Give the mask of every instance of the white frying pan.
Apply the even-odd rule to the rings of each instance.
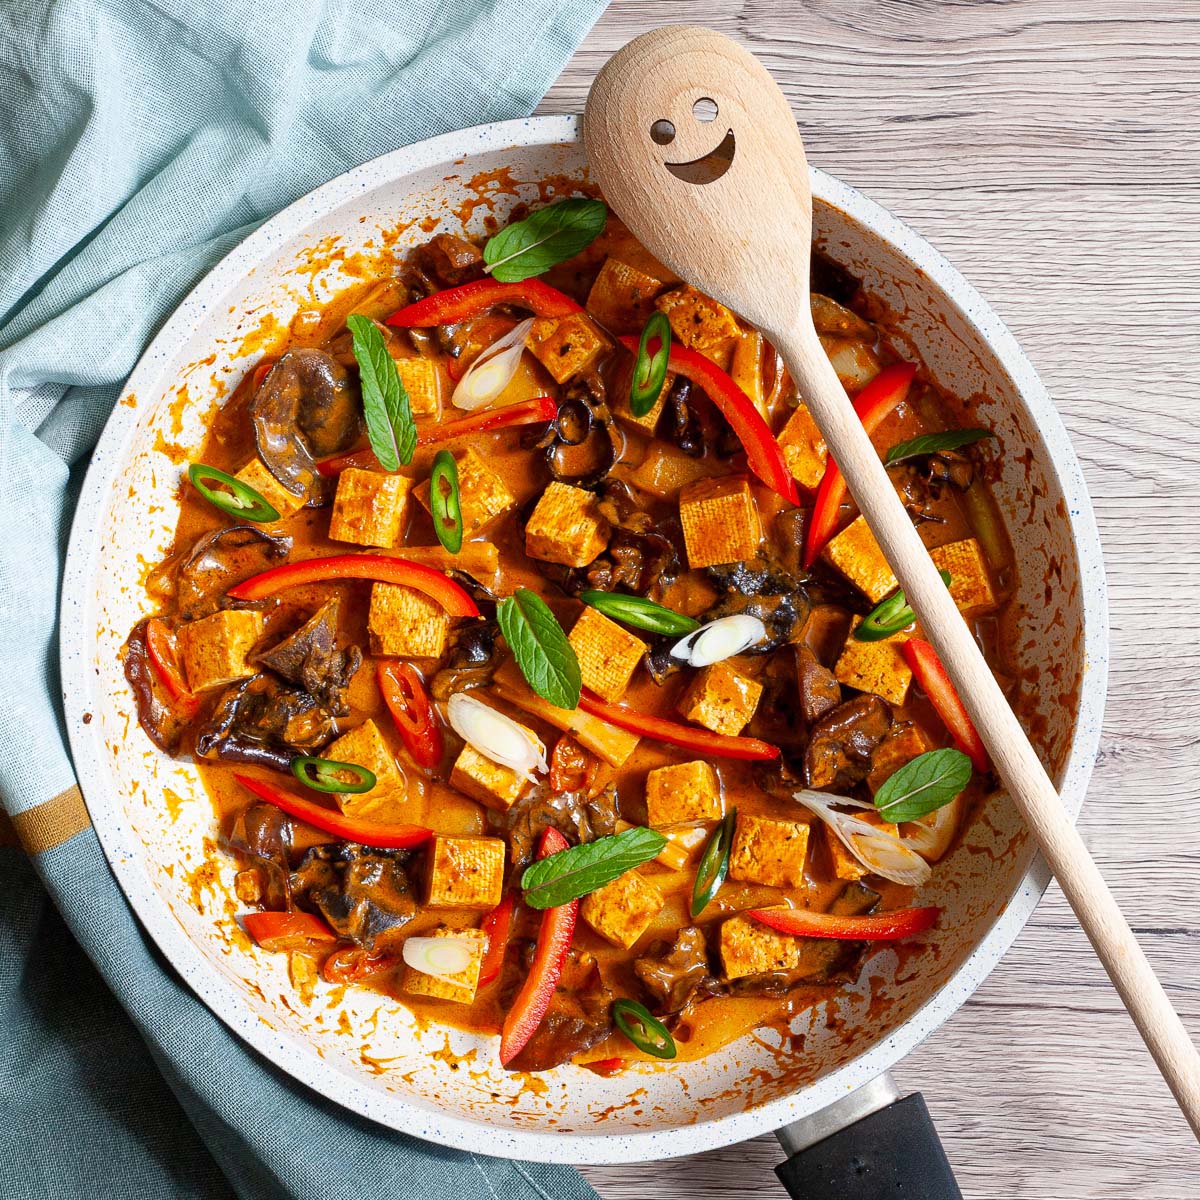
[[[878,1077],[959,1008],[1022,929],[1049,880],[1012,807],[1002,796],[991,799],[961,848],[940,864],[918,901],[944,908],[937,936],[906,960],[899,981],[895,948],[873,951],[859,983],[796,1021],[805,1053],[789,1060],[767,1034],[748,1037],[699,1062],[637,1066],[609,1080],[569,1065],[532,1079],[499,1069],[495,1040],[419,1025],[399,1004],[363,990],[346,993],[347,1030],[320,995],[306,1007],[285,978],[283,958],[250,947],[235,925],[231,862],[199,873],[215,823],[193,767],[165,759],[140,732],[117,654],[128,630],[151,607],[140,582],[145,565],[161,559],[176,525],[178,462],[201,442],[207,418],[294,312],[352,282],[356,252],[378,252],[384,231],[407,221],[398,249],[428,238],[426,216],[456,230],[461,202],[486,197],[500,219],[517,197],[535,201],[543,178],[581,176],[584,165],[574,118],[554,117],[498,124],[438,137],[368,163],[293,204],[231,253],[188,297],[145,353],[105,430],[87,478],[72,534],[63,596],[62,649],[65,701],[74,758],[92,819],[121,887],[162,950],[214,1012],[270,1060],[325,1096],[391,1127],[449,1146],[529,1159],[573,1163],[627,1162],[696,1153],[776,1129],[791,1150],[816,1141],[872,1109],[882,1109],[842,1145],[843,1158],[865,1139],[881,1155],[890,1139],[923,1137],[919,1099],[884,1108],[895,1096]],[[1007,516],[1018,564],[1020,707],[1073,815],[1082,801],[1098,742],[1107,664],[1105,585],[1095,523],[1079,467],[1057,413],[1016,342],[980,297],[936,251],[877,205],[833,178],[815,171],[812,182],[817,242],[897,315],[896,327],[943,385],[959,396],[985,395],[979,416],[999,436],[1003,474],[993,490]],[[936,1141],[922,1195],[935,1196]],[[474,208],[472,227],[481,231],[486,205]],[[810,1157],[809,1174],[829,1170]]]

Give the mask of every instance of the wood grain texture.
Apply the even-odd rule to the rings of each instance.
[[[1100,754],[1081,825],[1084,836],[1194,1037],[1200,1036],[1200,642],[1192,629],[1200,566],[1200,380],[1192,355],[1200,308],[1200,5],[1152,0],[1014,0],[1008,3],[830,1],[826,3],[615,0],[547,98],[542,112],[580,111],[591,78],[608,54],[638,32],[672,20],[709,24],[745,41],[781,80],[801,124],[811,161],[869,193],[934,243],[979,287],[1027,350],[1068,425],[1096,506],[1109,577],[1112,635],[1110,690]],[[1200,1152],[1058,890],[1053,887],[1011,952],[970,1002],[894,1073],[903,1090],[923,1090],[967,1197],[1012,1200],[1196,1200],[1200,1195]],[[695,1158],[586,1172],[607,1200],[784,1196],[770,1171],[780,1154],[772,1137]]]

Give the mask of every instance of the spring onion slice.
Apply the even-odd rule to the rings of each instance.
[[[903,590],[898,590],[878,605],[855,627],[854,636],[857,641],[874,641],[881,640],[900,632],[915,621],[915,614],[907,603]],[[951,582],[951,573],[940,569],[939,574],[944,584],[948,587]]]
[[[703,910],[714,898],[727,877],[732,844],[736,822],[736,809],[732,809],[714,831],[700,859],[694,884],[690,910],[693,919],[698,918]]]
[[[624,1036],[640,1050],[657,1058],[668,1060],[676,1057],[677,1049],[674,1039],[664,1024],[656,1018],[639,1002],[623,998],[614,1001],[612,1008],[613,1020]]]
[[[202,463],[192,463],[188,469],[189,479],[198,492],[210,503],[226,514],[237,519],[262,523],[280,520],[280,512],[256,490],[230,474]],[[212,488],[208,483],[217,483],[229,491]]]
[[[485,349],[472,363],[456,386],[452,398],[453,405],[461,410],[472,411],[488,406],[500,397],[517,372],[525,346],[525,340],[534,323],[531,317],[519,323],[507,334]]]
[[[698,668],[705,667],[742,653],[763,641],[766,636],[766,627],[760,619],[749,614],[733,614],[712,621],[680,640],[671,650],[671,656]]]
[[[641,335],[631,382],[630,409],[634,417],[644,417],[653,409],[659,398],[667,373],[671,343],[671,330],[666,314],[656,310],[648,319]],[[650,349],[652,343],[658,340],[655,350]]]
[[[426,937],[414,936],[406,939],[401,950],[404,963],[414,970],[445,982],[458,982],[454,977],[459,976],[471,966],[473,943],[466,938],[450,936],[434,936]]]
[[[449,451],[443,449],[438,452],[433,461],[430,479],[430,509],[437,538],[443,547],[451,554],[456,554],[461,550],[464,532],[460,485],[456,460]]]
[[[636,628],[659,634],[674,635],[690,633],[700,628],[700,623],[694,619],[643,597],[615,593],[592,589],[586,589],[579,594],[579,599],[584,603],[611,618]]]
[[[518,772],[528,781],[533,781],[535,771],[544,773],[548,770],[543,743],[510,718],[463,691],[451,695],[447,704],[447,717],[454,731],[478,752],[492,761]]]
[[[367,792],[376,785],[376,777],[373,772],[357,764],[310,756],[297,756],[291,760],[291,770],[298,781],[313,790],[330,793],[346,793],[355,794]]]

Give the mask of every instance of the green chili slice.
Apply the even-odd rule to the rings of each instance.
[[[640,1050],[659,1059],[674,1059],[677,1054],[677,1047],[671,1034],[664,1024],[656,1018],[639,1002],[623,998],[615,1001],[612,1006],[613,1020],[622,1033]]]
[[[314,790],[330,793],[362,793],[368,791],[376,785],[376,777],[373,772],[357,764],[309,756],[297,756],[291,760],[291,769],[294,775],[301,783]]]
[[[669,323],[664,313],[656,311],[649,318],[642,332],[632,378],[630,397],[630,410],[635,417],[645,417],[658,401],[667,372],[671,343],[671,332]],[[651,344],[657,339],[657,348],[651,351]]]
[[[854,630],[854,639],[862,641],[875,641],[884,639],[897,633],[909,626],[915,619],[915,614],[908,605],[903,590],[898,590],[892,595],[885,599],[862,620]],[[940,569],[939,574],[944,584],[949,586],[951,579],[950,572]]]
[[[430,479],[430,506],[435,532],[440,543],[448,552],[455,554],[459,552],[463,543],[464,527],[461,505],[461,494],[456,460],[448,450],[440,450],[434,458]]]
[[[701,627],[699,621],[643,597],[586,589],[579,594],[579,600],[609,617],[639,629],[666,635],[680,635],[689,633]]]
[[[713,832],[700,859],[692,895],[691,914],[696,919],[716,895],[726,878],[729,869],[730,855],[736,822],[736,809],[732,809]]]
[[[280,520],[280,513],[259,492],[235,477],[214,467],[199,463],[192,463],[188,469],[188,475],[194,487],[210,503],[231,517],[260,523]],[[220,484],[229,491],[213,489],[206,481]]]

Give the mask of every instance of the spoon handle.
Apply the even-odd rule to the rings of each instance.
[[[778,347],[859,508],[880,545],[926,635],[934,647],[989,752],[999,776],[1018,805],[1060,885],[1198,1139],[1200,1135],[1200,1056],[1061,802],[1054,785],[990,671],[981,652],[938,573],[812,329],[800,317]]]

